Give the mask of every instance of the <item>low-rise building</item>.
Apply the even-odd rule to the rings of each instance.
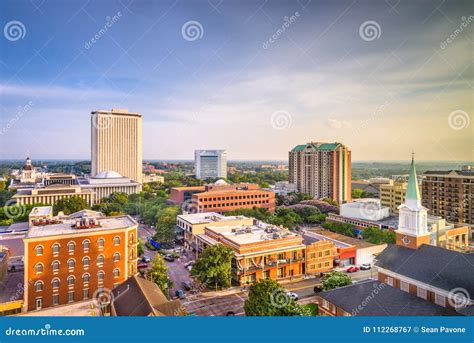
[[[407,182],[401,181],[396,181],[390,180],[390,183],[380,185],[380,197],[381,205],[389,208],[391,213],[398,213],[398,207],[404,203],[407,187]]]
[[[389,217],[389,208],[381,205],[380,200],[376,199],[368,198],[362,199],[357,199],[352,202],[341,204],[340,209],[340,215],[344,217],[374,221],[377,221]]]
[[[160,175],[152,174],[143,174],[142,181],[144,183],[149,183],[153,182],[160,183],[164,183],[164,177]]]
[[[18,205],[32,205],[36,204],[53,205],[59,200],[69,198],[75,196],[79,197],[86,201],[91,207],[94,203],[95,199],[95,192],[89,189],[82,189],[79,185],[51,184],[51,185],[39,188],[31,188],[19,189],[16,194],[12,197]]]
[[[24,238],[24,307],[25,311],[37,310],[50,307],[94,298],[98,294],[108,289],[112,289],[137,272],[137,231],[138,223],[131,217],[127,215],[111,217],[95,216],[93,211],[84,211],[66,216],[59,216],[49,220],[40,219],[32,220],[27,234]],[[32,212],[44,212],[40,208]]]
[[[100,203],[102,199],[108,197],[115,192],[124,193],[128,195],[138,193],[141,189],[141,184],[126,177],[124,177],[118,173],[113,171],[105,171],[98,174],[94,177],[86,177],[78,179],[81,189],[93,192],[94,194],[94,204]]]
[[[294,193],[298,192],[298,190],[296,184],[290,183],[286,181],[279,181],[281,182],[276,182],[274,187],[273,190],[275,193],[276,194],[285,196],[289,194],[290,193]]]

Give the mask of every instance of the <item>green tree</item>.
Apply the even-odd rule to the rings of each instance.
[[[138,238],[138,242],[137,251],[138,256],[142,256],[144,254],[144,250],[143,245],[141,238]]]
[[[168,207],[160,210],[157,216],[156,231],[155,237],[158,242],[166,242],[173,241],[175,237],[175,232],[176,218],[179,213],[179,208],[174,206],[172,207]]]
[[[168,276],[168,268],[163,258],[160,254],[156,254],[154,258],[151,263],[151,268],[147,272],[147,278],[159,286],[159,287],[166,296],[170,296],[169,295],[168,289],[173,286],[173,282]]]
[[[351,194],[351,195],[353,199],[364,198],[369,198],[373,196],[371,194],[364,191],[360,189],[352,189]]]
[[[0,181],[0,191],[4,191],[6,188],[6,181],[2,181],[4,180]]]
[[[216,290],[230,287],[231,283],[231,262],[235,252],[231,249],[221,244],[217,244],[212,246],[207,247],[198,258],[192,268],[191,275],[197,277],[200,282],[208,287],[214,287]]]
[[[394,231],[388,230],[382,230],[377,227],[370,227],[364,229],[362,235],[364,239],[368,242],[375,244],[387,243],[388,244],[394,244],[396,239],[396,236]]]
[[[244,302],[244,308],[246,316],[310,316],[311,312],[309,308],[296,303],[295,300],[287,296],[285,291],[279,283],[270,279],[265,279],[257,282],[250,286],[249,295],[248,299]]]
[[[275,211],[275,215],[271,222],[272,224],[276,225],[280,225],[290,229],[292,229],[303,222],[303,219],[293,210],[289,208],[281,207],[280,207]]]
[[[321,283],[322,289],[326,291],[332,289],[341,287],[352,284],[352,280],[347,274],[340,272],[336,271],[332,271],[325,274],[321,279]]]
[[[80,211],[86,209],[90,209],[89,205],[86,200],[85,200],[78,196],[72,196],[72,197],[61,199],[56,202],[53,206],[54,213],[56,214],[61,211],[66,215]]]

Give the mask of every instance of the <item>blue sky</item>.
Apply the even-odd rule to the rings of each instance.
[[[0,16],[2,28],[0,63],[0,158],[22,158],[27,154],[40,158],[90,158],[90,112],[97,109],[126,108],[143,114],[143,152],[146,159],[192,159],[194,148],[227,148],[230,159],[286,159],[288,150],[295,145],[311,141],[339,141],[351,146],[354,160],[401,160],[409,158],[413,149],[422,160],[474,160],[473,76],[474,7],[471,1],[267,1],[130,1],[87,1],[18,0],[2,2]],[[183,36],[182,29],[189,21],[198,22],[199,39]],[[22,38],[13,37],[5,29],[13,20],[21,23]],[[375,36],[360,29],[366,26],[374,28]],[[110,26],[101,34],[108,21]]]

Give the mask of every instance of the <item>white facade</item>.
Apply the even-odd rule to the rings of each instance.
[[[344,217],[354,218],[359,219],[365,220],[378,221],[383,219],[389,217],[389,207],[382,206],[379,199],[365,198],[367,199],[359,199],[349,203],[342,204],[340,208],[340,215]]]
[[[227,150],[195,150],[195,173],[197,179],[218,178],[227,178]]]
[[[140,190],[140,184],[126,177],[121,176],[119,173],[112,171],[105,171],[98,174],[94,177],[90,177],[83,179],[79,179],[79,183],[81,188],[90,190],[95,193],[95,203],[99,203],[103,198],[107,197],[116,192],[130,194],[138,193]]]

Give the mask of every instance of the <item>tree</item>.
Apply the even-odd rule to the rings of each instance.
[[[352,284],[352,280],[349,276],[344,273],[336,271],[332,271],[325,274],[321,279],[321,285],[323,290],[325,291],[341,287]]]
[[[231,283],[231,262],[235,252],[231,249],[221,244],[215,244],[217,245],[210,246],[206,248],[196,261],[191,270],[191,275],[196,276],[201,283],[210,287],[214,287],[216,290],[230,287]]]
[[[159,211],[157,217],[158,217],[156,225],[156,230],[155,239],[159,242],[166,242],[173,241],[175,237],[175,232],[176,218],[179,213],[179,207],[168,207]]]
[[[143,245],[141,238],[138,238],[138,242],[137,251],[138,256],[142,256],[144,254],[144,250]]]
[[[158,285],[158,286],[162,291],[165,295],[169,295],[168,291],[169,287],[173,286],[172,280],[168,276],[168,268],[163,258],[160,254],[157,254],[152,261],[150,270],[147,271],[147,278],[151,281]]]
[[[61,211],[66,215],[90,208],[88,202],[82,198],[78,196],[72,196],[72,197],[61,199],[56,202],[53,206],[54,212],[56,214]]]
[[[364,198],[369,198],[373,196],[371,194],[366,192],[361,189],[352,189],[351,196],[353,199]]]
[[[288,208],[282,207],[278,207],[275,213],[275,218],[270,222],[275,225],[280,225],[290,229],[294,228],[299,224],[303,222],[302,218],[293,210]]]
[[[396,239],[396,236],[394,231],[388,230],[382,230],[376,227],[370,227],[364,229],[362,235],[364,239],[368,242],[375,244],[387,243],[388,244],[394,244]]]
[[[248,299],[244,302],[244,308],[246,316],[307,316],[311,315],[309,308],[300,305],[295,302],[295,300],[288,296],[285,291],[279,283],[270,279],[265,279],[257,282],[250,286],[249,295]]]

